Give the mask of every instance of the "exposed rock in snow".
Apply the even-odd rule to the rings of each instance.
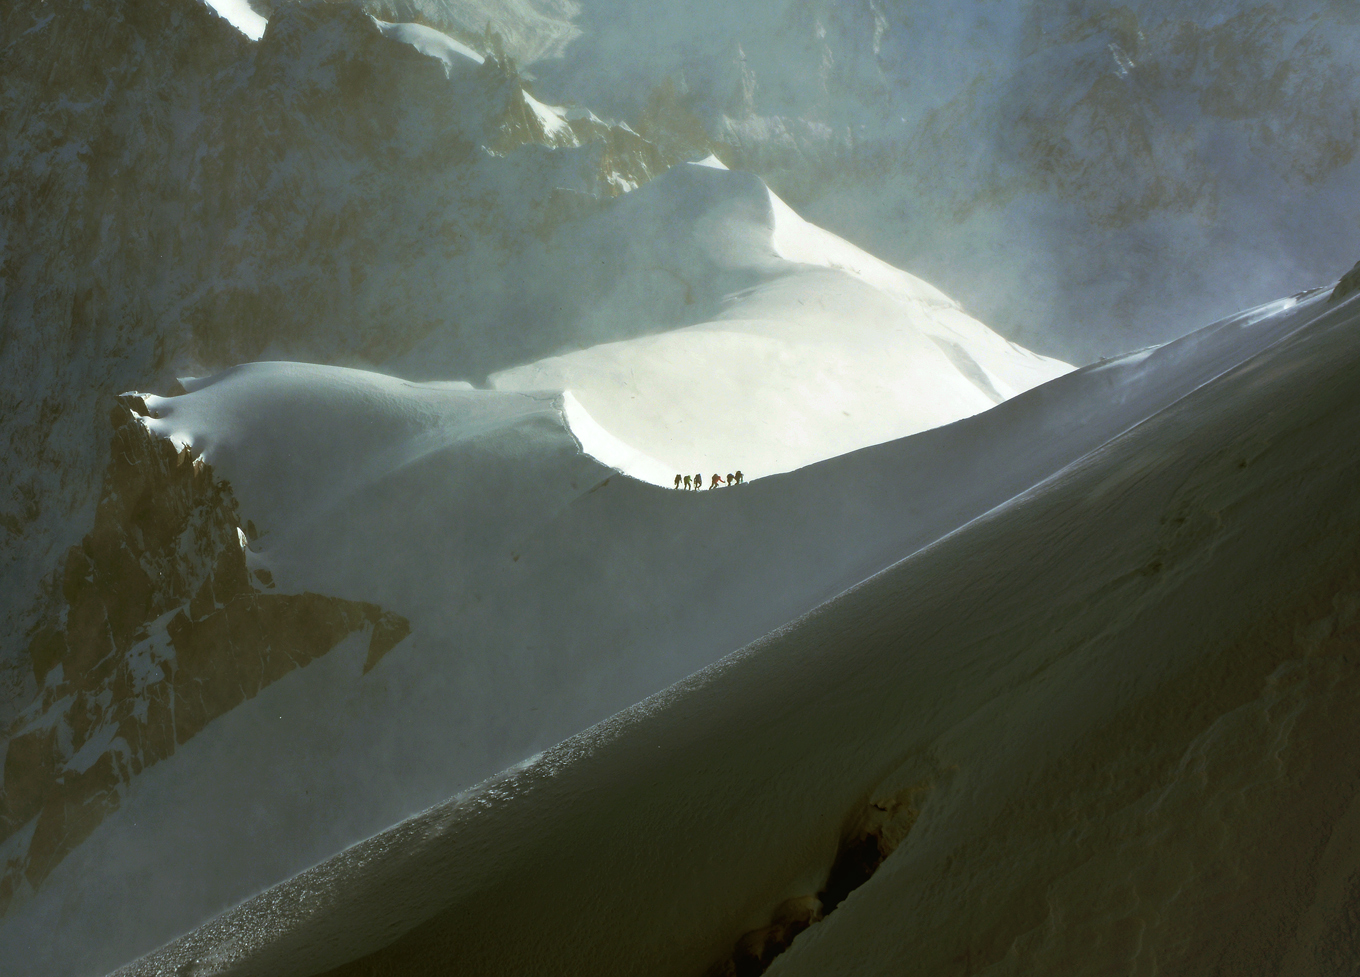
[[[369,632],[368,670],[410,631],[406,621],[375,606],[316,595],[278,593],[267,569],[249,569],[246,549],[255,525],[241,519],[231,490],[195,452],[154,436],[146,429],[147,409],[141,397],[126,394],[114,410],[115,437],[93,528],[81,544],[69,550],[27,651],[39,694],[8,726],[0,799],[0,844],[20,834],[23,843],[7,853],[0,881],[0,916],[17,896],[28,894],[119,805],[120,788],[146,767],[166,759],[208,724],[286,673],[324,654],[354,631]]]
[[[493,370],[559,349],[534,345],[533,323],[523,323],[503,360],[494,352],[505,340],[505,321],[491,312],[522,283],[507,273],[554,225],[652,177],[672,162],[632,131],[577,112],[569,120],[531,96],[506,60],[460,55],[458,43],[420,26],[382,25],[348,4],[312,3],[280,11],[254,45],[207,8],[189,0],[97,3],[19,1],[0,10],[5,85],[0,88],[0,317],[6,324],[0,368],[0,662],[0,724],[36,692],[20,651],[39,611],[39,583],[91,525],[110,436],[104,421],[119,389],[167,389],[176,375],[209,373],[261,355],[372,365],[406,350],[434,329],[444,328],[469,362]]]
[[[1360,261],[1353,268],[1339,280],[1330,295],[1330,301],[1335,302],[1342,301],[1360,290]]]
[[[363,0],[362,7],[374,15],[385,19],[423,24],[468,43],[479,43],[487,53],[495,46],[522,65],[530,65],[542,60],[559,57],[581,32],[572,21],[580,9],[575,0]],[[251,8],[260,16],[269,17],[296,0],[249,0]]]

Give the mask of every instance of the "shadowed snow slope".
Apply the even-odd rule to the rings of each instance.
[[[976,417],[733,489],[679,493],[619,476],[579,451],[561,417],[569,398],[410,382],[358,371],[288,364],[252,364],[190,386],[184,397],[147,399],[155,431],[195,446],[229,484],[259,535],[246,555],[251,568],[269,570],[281,593],[312,592],[376,604],[409,620],[413,633],[364,675],[361,648],[297,670],[211,724],[169,758],[140,774],[112,813],[0,927],[0,942],[22,949],[0,961],[0,973],[95,973],[143,952],[256,891],[673,683],[993,509],[1240,364],[1313,325],[1328,308],[1321,296],[1286,301],[1216,324],[1173,344],[1064,375]]]
[[[583,320],[616,334],[655,333],[598,345],[497,373],[491,383],[501,390],[569,389],[593,418],[631,450],[618,458],[592,453],[637,478],[669,486],[676,472],[725,474],[740,468],[750,479],[789,470],[862,447],[913,434],[980,412],[1071,367],[1010,344],[962,311],[944,293],[798,217],[754,175],[730,172],[711,160],[678,167],[623,199],[574,238],[558,281],[587,281],[600,276],[596,263],[610,268],[602,294],[582,309]],[[437,337],[403,362],[428,357]]]
[[[24,950],[6,957],[5,973],[95,972],[127,959],[249,894],[681,678],[992,509],[1249,358],[1307,328],[1327,306],[1318,298],[1284,302],[1217,324],[1171,345],[1068,374],[974,418],[730,490],[683,494],[619,477],[579,452],[563,422],[558,397],[409,382],[357,371],[286,364],[254,364],[202,382],[181,398],[149,398],[155,431],[195,446],[233,486],[243,512],[260,532],[246,557],[254,569],[270,570],[281,593],[307,591],[374,602],[410,620],[413,634],[364,675],[360,658],[340,653],[285,677],[220,719],[131,784],[120,805],[0,927],[0,940]]]
[[[1360,727],[1360,497],[1352,435],[1360,419],[1357,307],[1316,304],[1206,331],[1193,355],[1170,348],[1067,378],[964,426],[936,459],[944,464],[986,420],[1000,427],[1059,407],[1062,387],[1086,385],[1112,414],[1143,395],[1149,372],[1180,373],[1192,389],[1012,499],[755,644],[565,743],[286,882],[125,970],[129,974],[298,974],[528,973],[698,975],[729,957],[741,935],[767,927],[781,902],[822,891],[838,846],[871,816],[895,825],[894,850],[868,882],[796,940],[770,973],[1104,973],[1134,971],[1319,974],[1349,972],[1356,933],[1346,884],[1360,865],[1355,736]],[[1011,431],[984,464],[999,473],[1049,440]],[[868,452],[799,474],[820,479],[870,469]],[[1206,351],[1225,342],[1254,355],[1215,372]],[[738,505],[781,482],[774,479],[706,503]],[[904,478],[914,439],[895,446]]]

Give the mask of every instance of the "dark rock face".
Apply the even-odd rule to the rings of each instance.
[[[24,857],[8,863],[0,880],[0,913],[26,883],[33,888],[119,804],[119,788],[145,768],[169,756],[213,720],[289,672],[322,656],[351,634],[368,632],[368,670],[410,632],[408,622],[373,605],[310,594],[277,594],[265,574],[248,570],[246,533],[230,488],[198,457],[150,434],[137,418],[147,415],[142,398],[126,394],[113,412],[114,438],[94,526],[50,580],[46,608],[27,645],[38,694],[8,729],[0,804],[0,841],[32,826]]]
[[[777,956],[789,948],[798,935],[836,910],[849,894],[869,880],[887,858],[901,845],[916,823],[923,799],[933,788],[933,782],[924,782],[906,788],[876,796],[849,817],[834,860],[827,871],[826,881],[819,893],[786,900],[774,909],[768,925],[745,933],[738,940],[730,956],[710,967],[705,977],[757,977],[765,972]]]
[[[1339,302],[1360,291],[1360,261],[1354,267],[1341,278],[1335,287],[1328,301]]]
[[[97,502],[108,441],[102,422],[120,388],[167,389],[176,375],[199,375],[268,354],[318,362],[371,367],[402,353],[434,329],[451,329],[469,374],[519,363],[522,350],[543,354],[527,331],[481,315],[518,286],[500,271],[524,242],[539,242],[558,222],[666,169],[670,160],[631,130],[586,117],[550,131],[525,97],[523,80],[507,58],[449,66],[383,34],[361,9],[331,2],[288,5],[254,45],[198,0],[17,1],[0,8],[0,404],[0,648],[0,726],[34,690],[14,652],[38,615],[35,586],[79,540]]]

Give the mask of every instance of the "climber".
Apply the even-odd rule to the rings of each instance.
[[[685,475],[683,478],[683,486],[686,491],[691,490],[692,486],[692,481],[691,476]]]
[[[709,486],[710,491],[714,488],[719,487],[722,483],[722,476],[716,473],[712,475],[712,480]]]
[[[681,486],[682,476],[678,473],[675,477],[674,486],[676,490],[679,490]]]
[[[738,469],[735,474],[736,482],[739,485],[743,483],[744,479],[743,473]]]
[[[702,474],[695,474],[693,484],[695,490],[700,490],[703,486],[703,478]]]
[[[735,476],[730,472],[726,477],[726,484],[730,486],[736,484]]]

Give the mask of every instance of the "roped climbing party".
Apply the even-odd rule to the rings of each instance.
[[[676,474],[674,486],[676,490],[696,491],[704,488],[704,478],[702,474],[696,474],[692,476]],[[730,473],[725,477],[719,474],[714,473],[708,486],[710,490],[718,487],[739,485],[744,483],[744,474],[738,469],[735,473]]]

